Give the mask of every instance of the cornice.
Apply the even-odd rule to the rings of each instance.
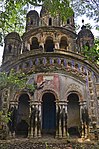
[[[35,53],[32,51],[25,52],[19,56],[14,59],[11,60],[1,66],[1,71],[3,71],[9,69],[10,69],[21,63],[26,62],[30,60],[32,60],[38,58],[42,58],[47,57],[47,58],[49,57],[52,58],[50,57],[55,58],[61,58],[61,59],[63,58],[69,60],[73,60],[80,63],[81,64],[87,67],[89,67],[87,68],[93,71],[98,75],[99,75],[99,66],[90,61],[86,60],[85,57],[77,53],[72,52],[68,51],[63,52],[65,51],[54,50],[56,51],[54,52],[44,52],[40,53],[42,52],[36,53],[35,51]]]
[[[26,40],[32,36],[36,36],[34,35],[45,32],[54,32],[52,33],[56,32],[54,33],[59,33],[59,32],[67,35],[73,38],[74,38],[78,35],[76,33],[68,29],[63,27],[59,27],[51,26],[52,27],[48,26],[44,26],[40,27],[35,27],[35,28],[30,30],[30,31],[24,33],[22,37],[23,40]]]

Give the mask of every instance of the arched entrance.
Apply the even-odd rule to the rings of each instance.
[[[37,38],[35,37],[33,37],[32,40],[32,45],[31,43],[30,47],[31,50],[35,49],[39,49],[39,43]]]
[[[45,93],[42,98],[42,102],[43,100],[42,105],[42,134],[45,135],[55,135],[56,123],[56,111],[55,96],[51,93]]]
[[[45,48],[45,52],[54,52],[54,45],[53,38],[51,37],[47,37],[44,47]]]
[[[75,136],[80,137],[81,129],[80,116],[80,112],[79,99],[78,95],[76,93],[72,93],[68,96],[67,100],[68,100],[67,112],[68,118],[67,122],[68,132],[70,136]]]
[[[20,94],[18,106],[17,117],[16,133],[16,136],[19,137],[19,136],[23,137],[27,137],[28,135],[28,130],[29,116],[29,111],[30,103],[29,105],[30,101],[28,94],[22,94],[21,96]]]
[[[65,49],[67,49],[68,44],[67,43],[67,38],[66,37],[62,37],[60,41],[60,45],[59,43],[60,47],[60,48]]]

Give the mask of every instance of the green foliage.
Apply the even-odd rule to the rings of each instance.
[[[82,51],[84,55],[87,60],[90,60],[97,63],[98,65],[99,63],[99,39],[97,39],[96,38],[94,47],[90,48],[88,46],[84,46],[82,50]]]
[[[2,125],[3,123],[3,125],[8,123],[10,121],[10,117],[11,113],[10,112],[5,114],[4,116],[3,111],[0,111],[0,125]]]
[[[63,1],[59,0],[44,0],[43,3],[45,4],[43,4],[46,8],[47,6],[48,11],[54,16],[58,14],[59,14],[62,19],[65,20],[69,17],[73,15],[73,11],[71,7],[70,6],[70,1],[68,0],[61,0]]]
[[[12,31],[16,31],[17,32],[21,35],[23,34],[25,27],[25,22],[26,14],[30,9],[30,8],[38,6],[42,6],[42,5],[48,8],[48,11],[54,16],[57,14],[59,14],[62,19],[65,20],[72,15],[73,15],[73,9],[77,17],[78,16],[84,14],[85,14],[89,17],[97,21],[98,23],[99,19],[98,10],[99,6],[98,2],[93,0],[89,0],[85,1],[81,0],[19,0],[3,0],[5,1],[0,0],[0,41],[1,45],[3,44],[3,40],[6,35],[7,34]],[[98,24],[96,28],[98,28],[99,27]]]
[[[8,88],[8,87],[12,88],[21,89],[22,90],[23,89],[27,89],[34,92],[35,88],[34,84],[29,84],[27,83],[28,79],[28,76],[26,74],[19,72],[15,73],[12,69],[9,74],[8,74],[4,72],[0,72],[0,89]]]
[[[97,23],[99,20],[99,1],[97,0],[71,0],[71,4],[74,10],[76,16],[82,15],[86,15],[88,17],[94,19]]]
[[[42,5],[46,6],[51,13],[52,14],[55,16],[57,13],[60,14],[61,17],[66,20],[66,18],[67,18],[73,14],[73,11],[71,7],[69,7],[69,0],[19,0],[8,0],[2,1],[0,0],[0,42],[2,45],[3,40],[6,35],[7,34],[12,31],[16,31],[17,32],[21,35],[23,34],[25,27],[25,22],[26,14],[30,9],[30,7],[38,6],[42,6]]]
[[[46,141],[45,144],[46,149],[49,149],[49,147]]]

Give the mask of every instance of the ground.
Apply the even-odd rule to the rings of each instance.
[[[99,141],[95,142],[97,141],[88,141],[82,142],[82,143],[77,141],[77,139],[55,139],[48,137],[49,138],[45,137],[47,138],[36,139],[38,138],[33,139],[23,138],[23,139],[21,138],[5,140],[1,140],[0,143],[0,149],[99,149]]]

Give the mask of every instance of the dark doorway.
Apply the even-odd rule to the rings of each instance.
[[[28,125],[26,121],[24,120],[20,120],[22,121],[18,123],[16,128],[17,132],[16,130],[16,136],[19,137],[27,137],[28,135]]]
[[[60,47],[60,48],[65,49],[67,49],[68,44],[67,43],[67,38],[66,37],[62,37],[60,41],[60,45],[59,43]]]
[[[52,18],[49,18],[49,26],[53,25],[52,24]]]
[[[19,98],[18,108],[17,117],[16,133],[16,136],[27,137],[28,135],[28,130],[29,116],[29,111],[30,103],[29,105],[30,101],[29,96],[26,94],[22,94]]]
[[[35,49],[39,49],[39,43],[37,38],[35,37],[33,37],[32,40],[32,45],[31,43],[30,47],[31,50]]]
[[[56,123],[56,111],[55,96],[51,93],[45,93],[43,96],[42,101],[43,99],[42,106],[42,134],[45,135],[55,135]]]
[[[70,136],[75,136],[80,137],[81,126],[80,123],[80,112],[79,99],[78,95],[74,93],[73,93],[69,95],[67,99],[68,101],[68,105],[67,109],[68,115],[68,123],[67,121],[68,128],[68,132]]]
[[[54,50],[54,43],[52,37],[48,37],[46,40],[45,45],[45,52],[53,52]]]

